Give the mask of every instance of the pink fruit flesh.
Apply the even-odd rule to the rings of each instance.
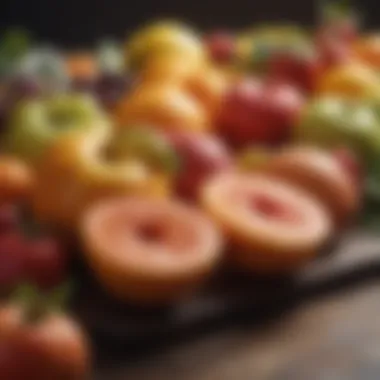
[[[148,224],[143,225],[137,229],[136,233],[138,236],[140,238],[146,242],[151,243],[155,243],[159,242],[162,238],[163,231],[162,230],[159,225],[155,224],[150,224],[146,223]]]
[[[217,257],[218,253],[219,238],[218,231],[214,230],[214,225],[197,209],[178,202],[170,201],[149,200],[138,198],[119,200],[96,209],[96,213],[100,213],[103,217],[89,215],[93,220],[88,227],[92,231],[94,241],[97,248],[95,255],[99,252],[107,252],[107,257],[99,256],[103,261],[116,261],[118,267],[140,272],[149,273],[154,276],[176,276],[180,273],[203,266]]]
[[[303,220],[300,215],[295,211],[283,203],[268,196],[263,194],[258,194],[253,197],[251,205],[253,212],[258,212],[264,216],[273,219],[285,221],[290,222],[298,223]]]

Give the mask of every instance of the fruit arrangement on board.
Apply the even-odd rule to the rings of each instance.
[[[355,221],[370,201],[372,213],[380,201],[380,35],[361,31],[354,11],[331,4],[312,33],[291,25],[256,26],[242,32],[219,31],[203,35],[181,22],[159,21],[140,28],[122,44],[106,41],[93,51],[84,50],[67,53],[34,43],[22,31],[12,31],[0,37],[0,147],[0,291],[3,298],[0,307],[0,379],[26,379],[31,372],[39,379],[81,379],[87,375],[92,361],[87,336],[63,307],[67,299],[72,261],[81,260],[108,295],[121,303],[152,307],[172,304],[196,292],[221,265],[255,275],[284,275],[293,273],[315,258],[322,249]]]

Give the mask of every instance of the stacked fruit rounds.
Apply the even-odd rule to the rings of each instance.
[[[26,283],[34,288],[27,298],[34,300],[15,308],[26,316],[41,323],[41,331],[16,319],[15,332],[32,330],[37,335],[52,323],[52,296],[70,275],[70,252],[77,252],[105,292],[120,302],[149,306],[167,305],[193,295],[220,267],[239,269],[252,275],[292,274],[311,260],[352,222],[361,209],[366,171],[380,154],[380,132],[379,38],[376,34],[361,35],[353,13],[329,13],[312,35],[296,27],[282,26],[254,27],[241,34],[224,31],[203,35],[181,22],[163,21],[142,27],[123,43],[104,43],[95,51],[78,51],[68,54],[27,43],[27,36],[11,33],[0,38],[0,56],[16,41],[18,47],[11,56],[1,56],[0,133],[0,259],[0,292],[6,295]],[[73,373],[85,371],[88,359],[84,337],[76,329],[73,338],[78,354],[72,361]],[[49,372],[60,378],[65,367],[57,360]],[[7,339],[25,336],[7,332]],[[0,344],[3,333],[0,307]],[[52,358],[43,350],[47,364]]]

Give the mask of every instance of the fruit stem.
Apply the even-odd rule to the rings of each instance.
[[[44,297],[37,297],[37,299],[27,305],[25,309],[25,319],[28,323],[33,324],[38,322],[46,315],[48,311],[48,306],[47,308],[46,301],[42,298]]]

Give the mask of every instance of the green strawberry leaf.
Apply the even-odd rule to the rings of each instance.
[[[37,286],[28,283],[20,284],[15,290],[11,296],[11,300],[19,304],[21,304],[25,311],[26,320],[31,323],[37,322],[46,315],[53,311],[63,312],[67,307],[74,290],[74,284],[72,281],[68,281],[47,293],[40,290]]]
[[[67,307],[73,294],[75,289],[75,285],[73,280],[69,280],[56,288],[47,295],[47,301],[50,309],[61,311],[65,310]]]

